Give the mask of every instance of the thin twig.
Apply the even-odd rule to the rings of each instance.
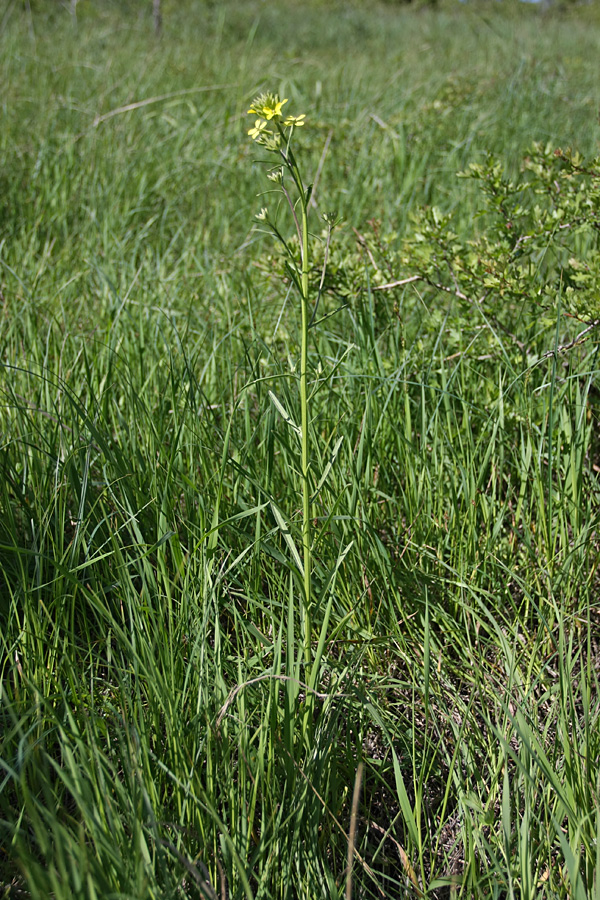
[[[220,882],[221,894],[220,900],[227,900],[227,881],[225,872],[221,863],[219,859],[216,860],[220,878]]]
[[[403,867],[414,888],[415,893],[417,897],[423,897],[423,892],[419,886],[416,874],[411,864],[405,851],[398,841],[387,831],[377,824],[373,822],[369,822],[369,826],[390,840],[394,845],[399,855]]]
[[[93,122],[93,127],[97,127],[101,123],[117,115],[180,96],[184,96],[193,94],[226,89],[237,86],[230,84],[220,84],[187,89],[171,92],[128,104],[114,109],[104,114],[96,116]]]
[[[479,299],[474,300],[463,293],[458,287],[456,280],[453,275],[455,286],[451,288],[441,283],[421,275],[416,275],[410,277],[392,282],[382,285],[372,287],[371,291],[390,289],[410,283],[420,281],[436,289],[457,297],[459,299],[472,305],[481,306],[489,293],[485,292]],[[501,323],[497,319],[493,318],[492,320],[495,326],[500,329],[511,338],[517,347],[522,351],[525,349],[525,345]],[[563,349],[567,349],[572,345],[568,345]]]
[[[314,324],[326,274],[327,265],[331,239],[332,232],[333,230],[330,223],[328,225],[328,231],[322,271],[316,300],[312,315],[308,327],[311,328]]]
[[[517,240],[510,254],[513,258],[522,245],[532,240],[542,238],[551,238],[558,232],[575,228],[586,222],[585,217],[581,217],[570,222],[560,224],[551,229],[547,229],[543,231],[531,234],[521,235]]]
[[[376,271],[380,271],[380,270],[376,262],[365,238],[357,229],[353,227],[353,230],[361,247],[364,249],[368,256],[371,263]]]
[[[357,769],[355,779],[351,811],[349,835],[348,836],[347,858],[346,887],[345,896],[346,900],[352,900],[352,876],[356,837],[358,808],[360,800],[360,792],[362,784],[363,764],[360,760]]]
[[[396,287],[401,286],[421,280],[423,280],[421,276],[417,275],[410,277],[381,285],[371,287],[372,291],[384,290],[391,289]]]
[[[303,682],[290,676],[280,675],[274,675],[267,673],[235,686],[230,692],[216,719],[215,727],[218,730],[222,721],[226,714],[229,707],[239,692],[247,687],[260,682],[271,679],[279,681],[290,681],[294,682],[319,699],[324,700],[347,696],[341,692],[331,695],[318,692],[307,685]]]
[[[325,143],[319,162],[313,183],[311,197],[308,206],[317,209],[317,204],[314,198],[315,198],[317,188],[325,161],[327,153],[333,134],[333,129],[331,129],[328,134]]]
[[[401,135],[396,132],[391,126],[378,116],[372,113],[371,112],[370,117],[375,123],[379,125],[381,129],[388,132],[396,139],[401,140]]]
[[[173,843],[163,838],[159,838],[159,843],[171,851],[192,876],[196,882],[202,894],[213,900],[218,900],[217,894],[210,881],[210,876],[208,871],[202,860],[198,858],[193,862],[180,852]],[[204,875],[204,881],[197,867],[200,866]]]
[[[153,0],[153,19],[155,35],[158,37],[160,37],[162,33],[162,17],[161,0]]]
[[[287,749],[283,748],[285,753],[295,766],[297,772],[305,782],[307,786],[317,798],[325,811],[330,817],[343,836],[348,840],[345,830],[341,824],[300,766]],[[355,857],[372,880],[379,894],[381,900],[385,900],[386,895],[377,881],[375,873],[355,847],[353,852]],[[339,696],[345,696],[341,694]]]
[[[403,279],[381,285],[375,286],[370,289],[373,291],[390,289],[410,283],[421,281],[439,290],[453,295],[466,302],[473,303],[473,300],[459,290],[456,284],[453,289],[439,282],[433,281],[422,275],[415,275]],[[480,304],[481,301],[474,301]]]
[[[600,324],[600,317],[587,325],[574,339],[567,343],[559,346],[556,349],[550,350],[545,353],[536,361],[535,365],[537,365],[546,359],[567,351],[584,342],[588,334]]]

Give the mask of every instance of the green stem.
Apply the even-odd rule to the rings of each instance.
[[[311,662],[311,631],[312,627],[311,614],[312,591],[311,582],[312,576],[309,459],[308,387],[307,381],[309,313],[308,254],[308,212],[305,194],[303,192],[301,197],[302,231],[302,270],[301,281],[302,293],[300,391],[301,413],[301,467],[303,494],[303,523],[302,532],[304,579],[305,623],[305,662],[308,667]]]
[[[301,430],[301,468],[303,503],[302,537],[304,580],[304,598],[305,626],[304,647],[305,665],[310,669],[312,658],[311,638],[312,630],[312,567],[311,544],[311,518],[309,460],[309,429],[307,373],[308,365],[308,335],[310,323],[309,296],[308,204],[309,192],[305,190],[300,172],[290,145],[291,131],[285,149],[280,151],[284,164],[292,177],[300,196],[301,218],[302,268],[301,277],[301,353],[300,376]],[[285,142],[285,135],[279,123],[276,124],[280,135]],[[295,210],[284,190],[297,225]]]

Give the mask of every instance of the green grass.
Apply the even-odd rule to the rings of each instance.
[[[0,893],[10,898],[349,898],[595,898],[600,897],[599,702],[599,365],[594,341],[534,364],[573,332],[563,316],[529,331],[523,352],[485,319],[470,320],[447,294],[408,286],[393,293],[371,291],[373,261],[355,246],[355,234],[410,235],[412,211],[427,203],[454,212],[461,234],[482,229],[474,186],[454,176],[490,149],[514,171],[532,140],[598,153],[598,24],[594,8],[552,14],[539,9],[442,6],[440,10],[285,3],[165,4],[163,37],[154,39],[149,9],[81,0],[75,21],[67,7],[38,1],[29,9],[10,1],[0,16],[0,351],[2,360],[0,422]],[[340,446],[315,502],[312,646],[320,660],[307,684],[303,612],[290,545],[302,535],[298,445],[268,396],[272,389],[296,423],[301,417],[292,366],[299,359],[299,307],[280,278],[272,244],[252,228],[264,171],[247,136],[249,100],[261,89],[275,89],[310,120],[302,135],[304,171],[321,172],[316,195],[319,212],[337,207],[346,221],[334,257],[355,279],[346,308],[311,331],[313,473],[322,474]],[[351,814],[357,827],[347,871]],[[327,295],[325,313],[340,304]]]

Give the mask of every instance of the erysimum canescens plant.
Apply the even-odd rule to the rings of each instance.
[[[307,666],[314,662],[311,657],[312,585],[311,506],[311,482],[309,440],[309,409],[307,375],[308,351],[308,334],[318,297],[312,303],[309,294],[309,265],[308,208],[313,185],[305,185],[292,146],[295,130],[305,124],[305,114],[283,116],[283,108],[288,98],[280,99],[277,94],[265,93],[257,97],[250,106],[247,114],[256,116],[254,124],[247,132],[254,142],[277,157],[277,164],[269,170],[267,177],[274,183],[276,191],[284,196],[289,206],[298,236],[301,256],[299,268],[289,247],[266,207],[262,208],[256,219],[268,226],[271,232],[281,243],[288,257],[288,270],[300,295],[301,305],[301,354],[299,380],[301,415],[300,427],[295,426],[288,414],[284,420],[299,433],[301,442],[301,471],[303,506],[302,529],[302,563],[300,567],[303,585],[304,631],[304,653]],[[328,230],[327,247],[336,219],[335,215],[324,217]],[[285,413],[280,402],[272,395],[273,400],[280,412]],[[295,553],[297,565],[300,561],[300,555]]]
[[[308,206],[312,186],[305,188],[291,145],[294,129],[304,124],[305,115],[283,119],[282,108],[287,102],[287,98],[280,100],[276,94],[263,93],[253,101],[247,113],[257,116],[254,126],[247,133],[257,143],[278,156],[278,165],[268,173],[272,181],[279,186],[290,206],[296,226],[301,249],[301,271],[298,278],[294,260],[290,258],[291,270],[296,273],[294,280],[301,296],[301,353],[300,374],[301,432],[301,467],[303,502],[302,546],[305,623],[305,652],[306,664],[310,663],[311,619],[311,605],[312,601],[311,578],[312,563],[311,554],[309,447],[307,374],[309,313],[308,246]],[[286,172],[290,176],[297,193],[300,216],[300,222],[294,204],[284,183]],[[287,246],[274,223],[270,220],[267,208],[263,208],[257,218],[267,223],[274,235]]]

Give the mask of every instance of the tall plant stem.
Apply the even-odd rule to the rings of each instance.
[[[299,227],[294,207],[286,191],[284,192],[289,204],[301,238],[301,327],[300,397],[301,409],[301,469],[303,504],[302,534],[303,562],[304,621],[305,628],[304,643],[304,656],[307,669],[310,670],[312,659],[311,635],[312,631],[312,564],[311,541],[311,518],[309,452],[308,373],[308,335],[310,323],[309,282],[308,209],[312,187],[306,189],[288,139],[285,149],[280,151],[284,164],[290,173],[298,191],[301,213],[301,222]],[[279,122],[277,126],[282,140],[286,139]]]
[[[303,513],[302,534],[304,578],[305,622],[305,660],[307,667],[311,664],[312,592],[311,581],[312,575],[309,464],[309,435],[307,374],[308,354],[309,309],[307,197],[302,191],[301,203],[302,223],[302,267],[301,284],[302,292],[300,390],[301,412],[301,466],[303,498]]]

